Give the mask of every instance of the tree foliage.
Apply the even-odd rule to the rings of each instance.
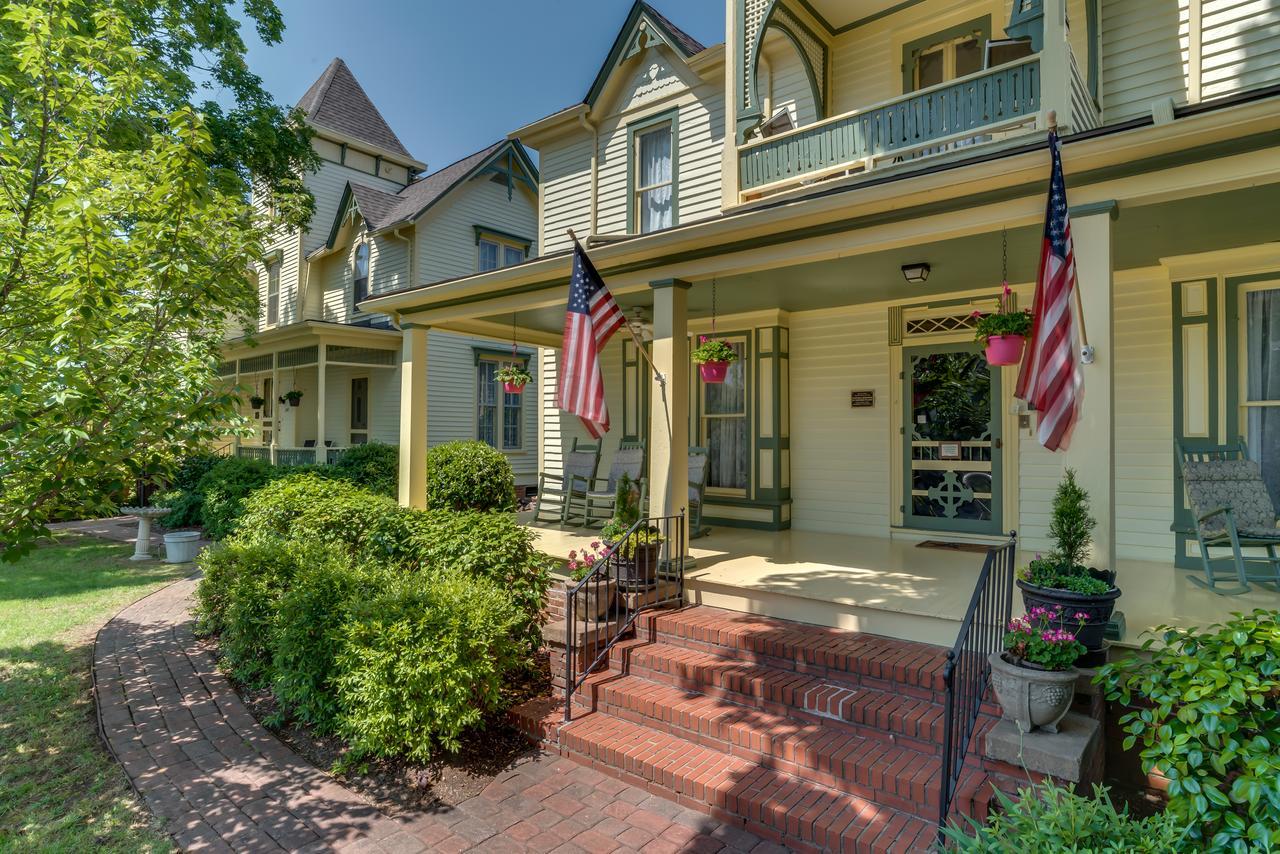
[[[174,451],[206,443],[235,425],[233,390],[217,380],[218,347],[226,331],[247,327],[256,313],[256,290],[246,275],[271,222],[249,202],[251,185],[275,201],[269,208],[282,220],[301,222],[309,215],[310,198],[294,191],[300,171],[314,164],[306,131],[271,101],[247,67],[231,0],[27,0],[0,2],[0,422],[0,556],[13,560],[58,514],[109,512],[135,477],[173,458]],[[246,0],[245,9],[265,41],[278,41],[283,25],[271,0]],[[205,77],[222,90],[227,108],[194,102]]]

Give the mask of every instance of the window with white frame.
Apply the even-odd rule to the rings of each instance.
[[[501,381],[497,380],[497,372],[504,362],[498,359],[481,357],[477,364],[477,439],[503,451],[522,449],[523,395],[505,392]]]
[[[746,494],[750,469],[750,430],[747,415],[746,337],[738,336],[725,339],[740,357],[730,364],[724,383],[700,383],[701,393],[700,443],[708,449],[709,463],[708,488],[733,494]]]
[[[477,268],[479,272],[485,272],[521,263],[526,259],[526,248],[523,244],[493,236],[484,236],[478,239],[478,261]]]
[[[646,233],[674,226],[675,192],[673,161],[673,122],[664,121],[637,132],[634,136],[632,187],[634,195],[632,201],[634,215],[633,232]]]
[[[274,325],[280,323],[280,271],[281,263],[278,258],[267,263],[266,314],[266,325]]]
[[[369,417],[369,381],[367,377],[356,377],[351,379],[350,394],[350,425],[349,441],[352,446],[368,443]]]
[[[369,249],[367,243],[362,242],[357,247],[354,254],[353,267],[353,309],[354,311],[360,302],[368,298],[369,294]]]
[[[1244,367],[1240,392],[1242,429],[1250,457],[1258,462],[1273,502],[1280,505],[1280,282],[1272,281],[1246,286],[1240,294],[1240,335],[1241,363]]]

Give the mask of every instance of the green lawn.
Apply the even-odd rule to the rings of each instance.
[[[39,549],[15,564],[0,563],[0,851],[167,851],[171,847],[128,785],[124,773],[105,750],[96,731],[90,677],[90,661],[94,634],[108,619],[127,604],[191,571],[158,562],[134,563],[127,560],[132,547],[93,539],[69,538]]]

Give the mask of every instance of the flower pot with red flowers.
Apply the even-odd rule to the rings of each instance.
[[[699,365],[700,377],[704,383],[716,384],[725,382],[730,365],[739,359],[738,352],[725,340],[708,338],[702,335],[699,345],[691,352],[692,361]]]
[[[497,380],[503,384],[504,392],[510,394],[521,394],[525,386],[533,380],[533,376],[523,365],[517,364],[504,365],[497,370],[495,376]]]
[[[997,311],[988,313],[973,311],[975,339],[983,346],[988,363],[993,366],[1008,366],[1018,364],[1021,360],[1026,337],[1031,333],[1032,316],[1029,310],[1017,310],[1013,308],[1014,301],[1010,287],[1005,282]]]
[[[1087,621],[1078,618],[1075,632],[1058,626],[1063,616],[1061,609],[1035,607],[1024,616],[1010,620],[1003,642],[1004,652],[992,654],[989,659],[992,670],[992,684],[1006,719],[1013,721],[1023,734],[1039,729],[1056,734],[1059,723],[1070,708],[1078,673],[1073,663],[1085,648],[1077,639],[1077,634]]]
[[[575,597],[575,618],[582,620],[599,620],[607,618],[616,603],[617,593],[617,582],[612,572],[604,570],[583,586]],[[590,575],[597,564],[606,554],[599,541],[593,541],[588,549],[570,551],[567,566],[572,580],[565,587],[570,591]]]

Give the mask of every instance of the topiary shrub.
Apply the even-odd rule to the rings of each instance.
[[[395,505],[344,480],[332,479],[319,472],[295,470],[253,491],[244,501],[243,512],[238,525],[238,538],[285,537],[296,539],[317,538],[327,541],[333,541],[334,529],[345,527],[358,536],[362,525],[349,515],[361,506],[372,506],[383,512]],[[304,516],[314,517],[303,529],[299,529],[299,519]]]
[[[476,441],[460,441],[445,443],[432,448],[428,452],[427,498],[429,507],[435,509],[493,511],[514,509],[514,476],[506,456],[485,443]]]
[[[335,663],[337,731],[350,743],[354,759],[364,756],[403,756],[416,761],[427,761],[438,747],[457,750],[459,735],[501,704],[503,677],[519,659],[519,644],[515,639],[522,616],[504,593],[489,583],[446,572],[432,579],[416,575],[400,576],[371,597],[353,603],[338,633],[341,642]]]
[[[998,789],[993,792],[998,801],[985,825],[968,820],[972,826],[969,832],[953,825],[944,831],[947,842],[945,850],[986,854],[1027,854],[1031,852],[1087,852],[1123,854],[1170,854],[1187,850],[1187,832],[1174,816],[1165,813],[1140,820],[1117,810],[1104,787],[1095,787],[1094,798],[1083,797],[1047,781],[1040,785],[1022,789],[1016,801]]]
[[[330,467],[335,475],[377,494],[396,499],[398,494],[399,468],[399,455],[397,446],[379,443],[369,443],[348,448]]]
[[[262,460],[246,458],[231,457],[222,460],[212,467],[198,482],[196,489],[203,497],[201,521],[205,536],[214,540],[221,540],[233,533],[243,510],[244,499],[252,492],[285,472]]]

